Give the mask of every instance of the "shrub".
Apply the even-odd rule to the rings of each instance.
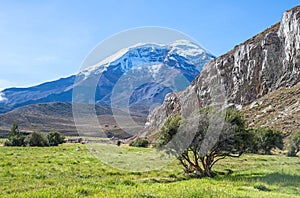
[[[137,138],[137,139],[130,143],[129,145],[135,147],[148,147],[149,143],[149,141],[145,139],[139,138]]]
[[[159,134],[158,143],[157,141],[156,147],[161,147],[171,141],[174,135],[176,134],[179,127],[181,123],[181,116],[179,115],[169,116],[168,118],[165,122],[162,128],[160,129]]]
[[[117,146],[121,146],[121,142],[122,143],[119,139],[117,142]]]
[[[26,145],[25,140],[25,136],[23,135],[17,135],[9,137],[9,139],[5,141],[4,145],[7,146],[24,146]]]
[[[8,140],[7,139],[4,143],[4,146],[13,146],[11,142]]]
[[[14,121],[10,132],[9,133],[8,141],[7,139],[4,144],[6,146],[24,146],[26,145],[24,139],[25,141],[25,137],[19,130],[18,124]]]
[[[39,147],[49,146],[49,143],[47,138],[45,134],[38,132],[34,132],[28,136],[25,141],[27,145],[32,146],[41,146]]]
[[[51,132],[46,135],[42,133],[38,132],[34,132],[27,136],[27,137],[21,132],[19,130],[18,124],[14,121],[10,132],[9,133],[8,139],[4,142],[4,146],[24,146],[28,145],[29,146],[56,146],[63,143],[65,138],[66,137],[62,136],[59,132]]]
[[[47,138],[48,140],[49,146],[58,146],[60,144],[64,143],[65,139],[64,135],[63,137],[59,132],[51,132],[47,134]]]
[[[269,128],[258,128],[256,129],[252,129],[250,130],[253,135],[254,141],[252,146],[251,147],[250,152],[256,153],[259,154],[271,154],[271,150],[276,148],[281,149],[283,149],[283,134],[279,131],[274,130]]]
[[[288,156],[293,157],[297,156],[296,155],[300,150],[300,131],[295,131],[290,137],[290,144],[288,154]]]

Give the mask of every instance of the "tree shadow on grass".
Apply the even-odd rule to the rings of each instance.
[[[255,179],[260,180],[262,181],[260,182],[264,182],[270,185],[274,185],[273,184],[283,187],[291,186],[298,187],[299,187],[300,183],[300,176],[298,175],[293,175],[282,173],[270,173],[272,174],[268,174],[262,177],[258,177]]]
[[[141,180],[144,183],[172,183],[181,181],[185,180],[189,180],[191,178],[182,177],[178,177],[180,178],[149,178]]]
[[[221,177],[217,179],[224,180],[229,180],[234,182],[236,181],[255,182],[261,182],[265,183],[269,185],[276,185],[282,187],[291,187],[291,186],[295,187],[299,187],[300,185],[300,176],[298,175],[292,175],[284,173],[272,173],[268,174],[262,173],[246,173],[248,174],[228,175]]]
[[[213,180],[226,181],[234,182],[257,183],[261,182],[270,185],[275,185],[281,187],[292,187],[299,188],[300,186],[300,175],[293,174],[289,174],[281,172],[266,173],[262,172],[256,172],[238,173],[227,168],[225,172],[215,172],[217,176],[212,178]],[[170,183],[193,179],[197,178],[198,177],[194,177],[183,175],[171,174],[171,175],[164,177],[142,179],[142,182],[149,183]]]

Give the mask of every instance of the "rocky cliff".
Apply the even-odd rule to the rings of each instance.
[[[159,129],[169,115],[175,114],[179,113],[184,116],[194,109],[209,105],[216,105],[216,104],[229,106],[233,105],[240,108],[269,93],[282,87],[291,87],[300,82],[300,5],[284,13],[281,21],[236,47],[227,53],[213,60],[204,66],[203,70],[199,76],[182,92],[168,94],[165,99],[163,105],[153,110],[149,116],[146,125],[147,132]]]

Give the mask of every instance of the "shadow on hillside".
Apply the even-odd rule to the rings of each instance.
[[[269,185],[275,185],[279,186],[284,187],[290,186],[299,187],[300,181],[300,176],[298,175],[293,175],[282,173],[272,173],[268,174],[258,173],[254,173],[250,174],[246,174],[232,175],[228,175],[221,178],[218,178],[222,180],[239,181],[257,182],[261,182],[265,183]]]

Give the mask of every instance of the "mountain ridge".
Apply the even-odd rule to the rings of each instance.
[[[26,132],[40,131],[41,132],[49,132],[58,131],[66,135],[71,136],[75,136],[79,135],[76,128],[73,117],[72,104],[64,102],[53,102],[47,103],[33,104],[17,108],[9,112],[0,115],[0,137],[7,135],[12,125],[13,121],[17,122],[21,131]],[[112,109],[109,107],[105,107],[96,105],[82,104],[78,104],[83,106],[81,108],[90,108],[87,106],[92,106],[95,110],[96,115],[98,119],[98,123],[92,123],[89,119],[85,119],[85,126],[91,129],[100,128],[103,134],[97,134],[100,136],[107,137],[114,136],[122,139],[131,137],[132,136],[125,131],[128,130],[134,130],[134,128],[130,126],[126,126],[121,129],[116,122],[113,115],[113,112],[118,114],[119,117],[126,116],[126,113],[119,109]],[[137,114],[132,114],[133,119],[138,123],[142,125],[145,121],[145,116]],[[85,136],[95,136],[95,133],[86,133]],[[82,114],[83,118],[88,115]]]
[[[225,104],[225,106],[235,106],[240,109],[261,97],[269,93],[282,87],[291,87],[300,82],[300,5],[283,13],[281,21],[263,31],[255,36],[236,46],[231,50],[206,64],[201,73],[186,89],[180,92],[168,94],[165,99],[163,104],[152,111],[148,117],[145,129],[146,133],[150,134],[160,128],[168,116],[176,114],[184,115],[191,108],[191,104],[199,104],[198,108],[208,106],[220,102]],[[221,93],[216,87],[221,88]]]
[[[96,91],[95,95],[96,104],[109,106],[111,102],[110,98],[114,87],[120,78],[124,76],[129,70],[134,75],[133,70],[139,72],[143,71],[144,73],[151,74],[151,78],[155,80],[158,73],[162,71],[167,72],[175,69],[189,81],[192,81],[199,73],[202,68],[203,64],[207,62],[215,57],[194,43],[187,41],[176,41],[167,45],[149,44],[140,44],[134,47],[125,48],[121,54],[114,54],[96,64],[84,69],[75,76],[75,75],[27,88],[12,88],[6,89],[0,92],[1,97],[0,106],[0,113],[4,113],[19,107],[31,104],[50,102],[72,102],[73,90],[78,87],[89,90],[96,86]],[[162,102],[166,92],[164,89],[162,94],[157,94],[161,98],[153,98],[154,101]],[[134,98],[137,104],[146,99]],[[92,85],[95,80],[97,81],[97,85]],[[158,87],[156,90],[161,91]],[[149,83],[149,86],[154,85]],[[171,90],[166,91],[170,92]]]

